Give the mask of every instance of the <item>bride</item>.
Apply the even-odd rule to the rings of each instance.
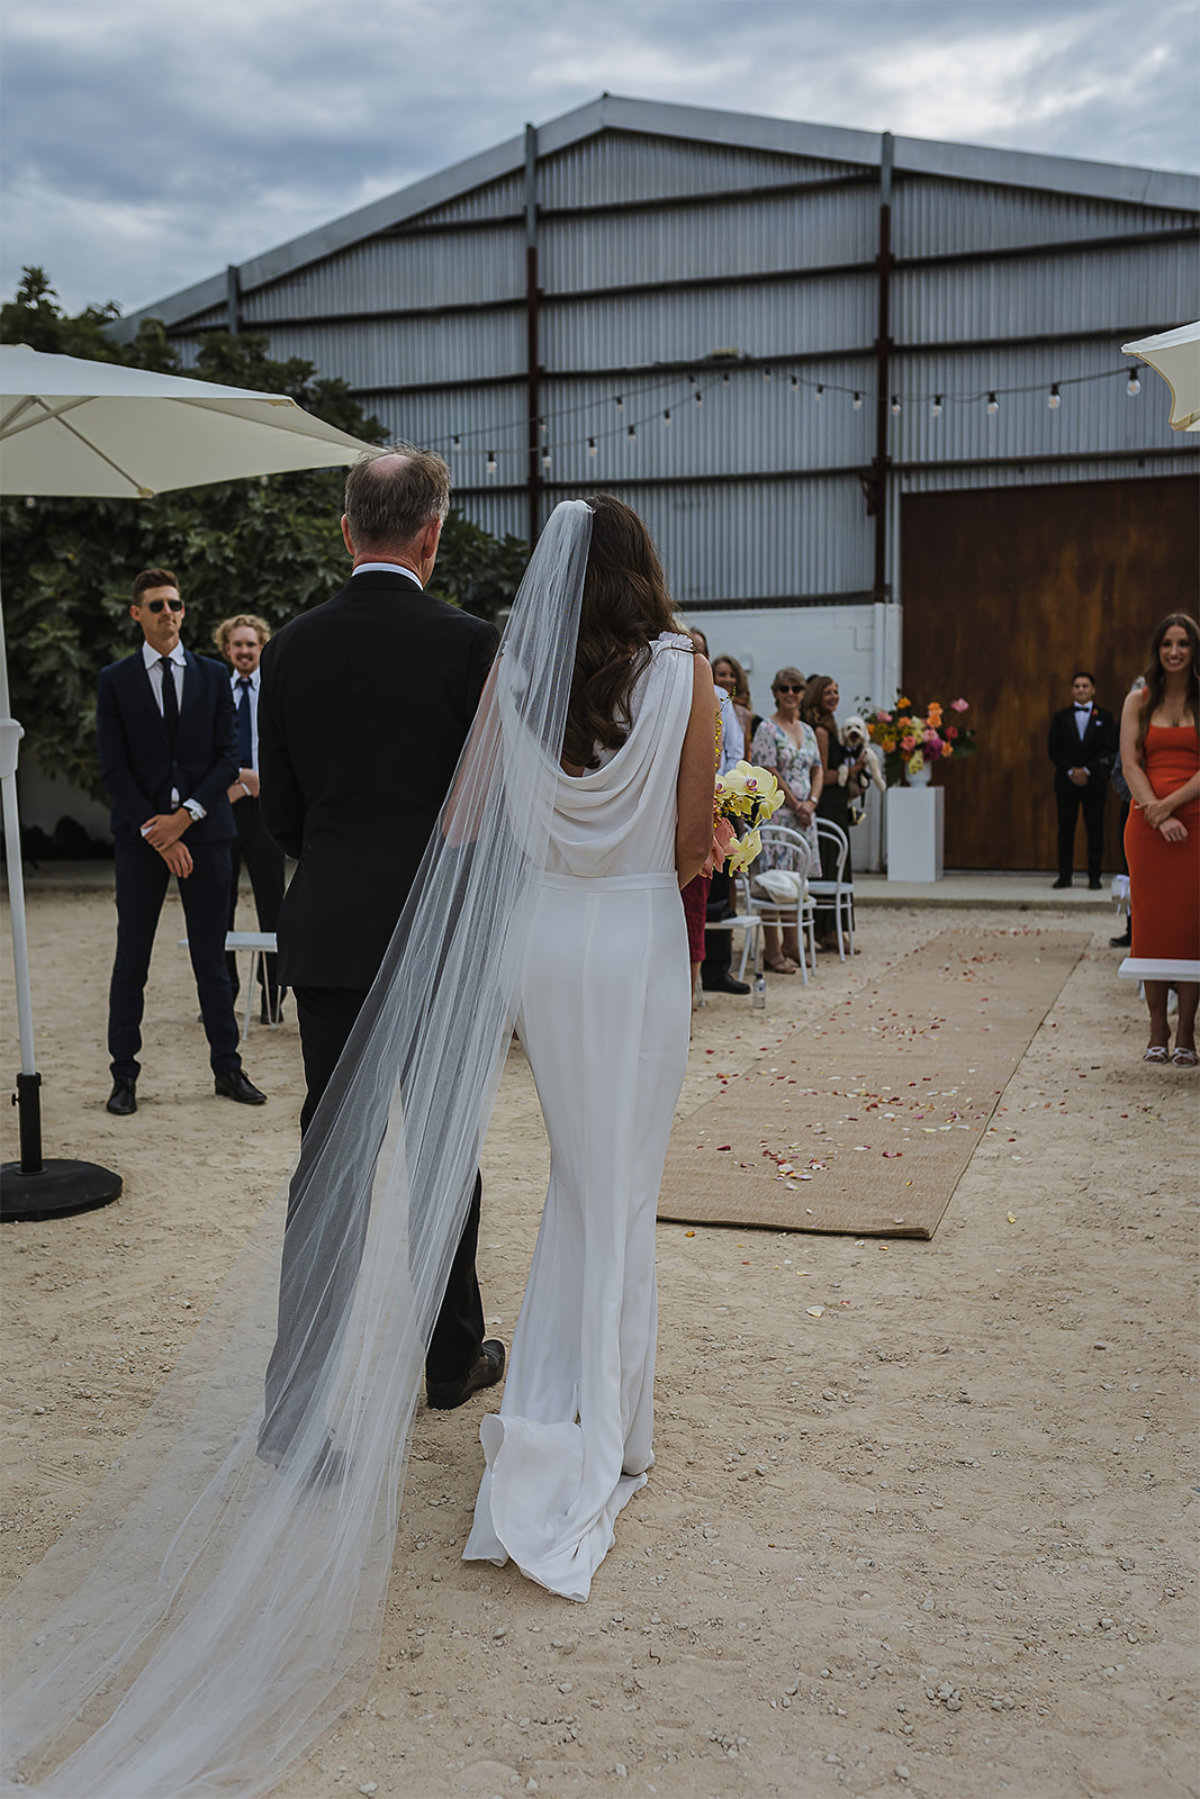
[[[2,1607],[8,1678],[4,1782],[50,1799],[199,1799],[268,1793],[372,1677],[423,1357],[462,1224],[511,1029],[518,1022],[540,1094],[551,1145],[551,1182],[500,1413],[483,1423],[485,1465],[467,1557],[515,1564],[552,1591],[584,1600],[621,1508],[650,1468],[655,1321],[654,1216],[667,1139],[686,1060],[690,1001],[680,887],[711,852],[715,723],[710,669],[675,628],[659,563],[642,521],[615,498],[556,507],[527,570],[469,743],[409,903],[324,1104],[328,1112],[292,1179],[293,1207],[307,1205],[304,1284],[314,1301],[348,1292],[286,1461],[276,1470],[255,1455],[278,1287],[283,1198],[270,1210],[174,1374],[92,1506]]]

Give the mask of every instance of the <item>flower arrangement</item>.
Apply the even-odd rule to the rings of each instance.
[[[716,776],[714,798],[714,865],[731,873],[744,873],[757,857],[762,847],[759,826],[768,821],[784,805],[784,797],[774,773],[742,760],[726,773]],[[736,834],[736,821],[742,821],[748,828],[741,837]]]
[[[976,748],[974,728],[964,722],[970,703],[959,697],[948,708],[949,720],[940,702],[931,701],[922,712],[902,693],[890,709],[863,706],[870,738],[883,754],[886,781],[889,786],[897,785],[906,777],[919,776],[927,765],[972,755]]]

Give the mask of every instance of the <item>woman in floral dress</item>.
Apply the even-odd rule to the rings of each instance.
[[[812,869],[819,870],[820,861],[815,819],[822,786],[821,760],[815,732],[799,716],[805,682],[802,674],[791,666],[778,670],[771,687],[777,710],[762,722],[754,736],[750,760],[776,774],[786,802],[771,822],[799,834],[809,849]],[[784,927],[781,947],[777,913],[775,923],[764,922],[765,966],[776,973],[795,973],[803,955],[796,926]],[[766,843],[755,867],[764,870],[786,866],[789,858],[785,845]]]

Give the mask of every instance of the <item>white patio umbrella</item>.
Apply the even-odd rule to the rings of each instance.
[[[1172,394],[1171,427],[1180,431],[1200,431],[1200,320],[1172,330],[1122,345],[1123,353],[1143,360],[1165,380]]]
[[[149,498],[159,492],[251,476],[351,464],[372,446],[309,415],[289,397],[264,394],[123,366],[37,352],[25,346],[0,346],[0,492],[5,495]],[[22,726],[12,717],[2,619],[0,615],[0,782],[11,915],[21,1064],[17,1082],[22,1160],[4,1166],[3,1217],[34,1216],[104,1203],[120,1194],[121,1178],[90,1163],[42,1160],[39,1081],[35,1060],[16,779]]]

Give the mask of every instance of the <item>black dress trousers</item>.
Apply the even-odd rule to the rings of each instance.
[[[251,880],[258,927],[261,932],[276,932],[285,888],[285,863],[283,853],[268,835],[263,824],[257,798],[249,795],[233,805],[233,814],[238,833],[232,847],[231,882],[227,929],[235,930],[240,870],[244,861]],[[272,1016],[278,1011],[277,954],[269,953],[259,961],[259,979],[262,984],[265,975],[265,990]],[[235,1001],[240,985],[235,952],[227,952],[227,960]]]
[[[117,946],[110,986],[108,1044],[113,1077],[138,1078],[145,987],[158,920],[171,875],[164,859],[141,838],[121,834],[114,839],[115,890],[118,919]],[[230,865],[230,842],[221,840],[192,845],[193,873],[179,881],[191,961],[214,1074],[240,1069],[239,1037],[224,950]]]
[[[362,1247],[361,1242],[347,1246],[350,1253],[340,1259],[341,1287],[329,1280],[317,1298],[303,1291],[293,1270],[302,1246],[300,1229],[294,1228],[291,1199],[283,1244],[277,1341],[268,1370],[262,1448],[276,1454],[286,1449],[346,1308]],[[478,1357],[484,1336],[484,1317],[475,1264],[483,1183],[477,1172],[468,1211],[426,1357],[426,1379],[435,1382],[452,1382],[464,1376]],[[307,1090],[300,1121],[303,1141],[368,995],[359,989],[300,987],[294,989]]]
[[[1086,833],[1088,877],[1090,881],[1099,881],[1101,873],[1103,849],[1104,817],[1108,786],[1107,775],[1093,774],[1084,787],[1074,783],[1059,769],[1055,776],[1055,790],[1058,818],[1058,875],[1061,880],[1070,882],[1073,870],[1075,841],[1079,814],[1082,809]]]

